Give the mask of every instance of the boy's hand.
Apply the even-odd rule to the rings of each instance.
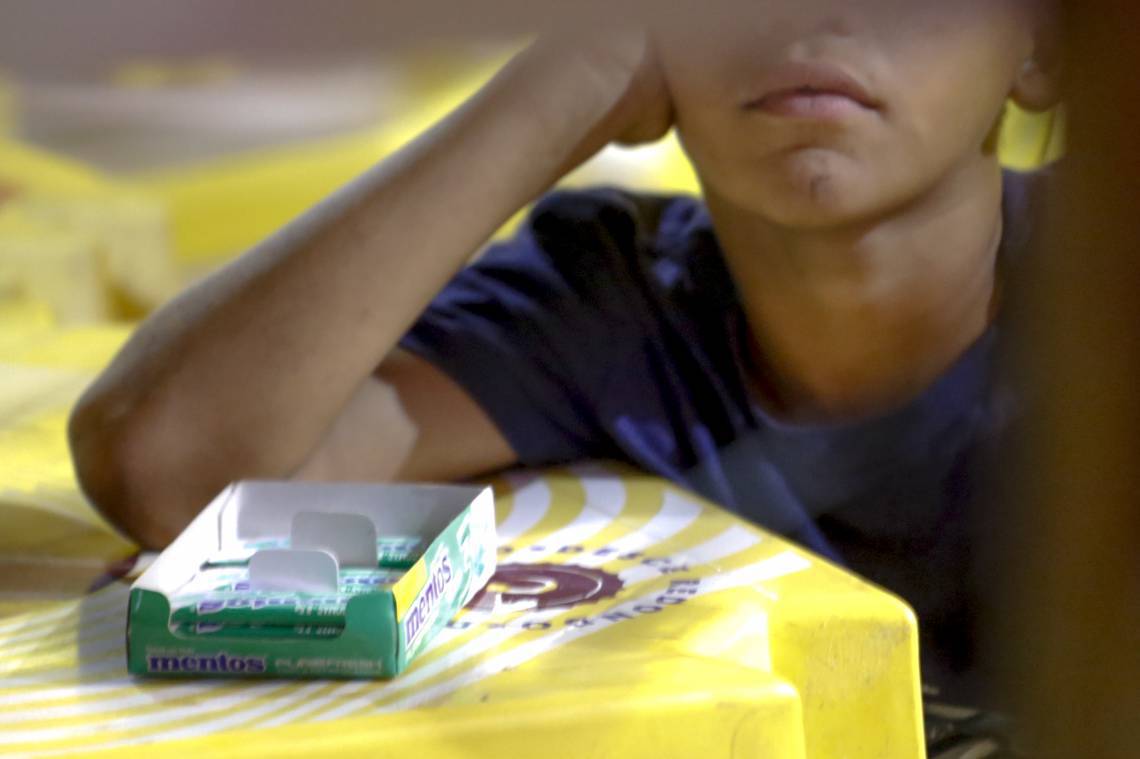
[[[584,91],[606,106],[576,152],[574,165],[611,143],[633,145],[655,141],[663,137],[673,125],[673,107],[663,74],[658,63],[651,35],[642,27],[609,29],[577,27],[571,31],[563,30],[544,34],[524,54],[537,69],[554,66],[574,70],[585,84]]]
[[[652,38],[643,30],[631,31],[607,41],[611,51],[615,49],[627,63],[629,76],[625,90],[613,113],[613,120],[616,131],[613,141],[628,145],[653,142],[663,137],[673,125],[673,108],[664,77],[659,66]]]

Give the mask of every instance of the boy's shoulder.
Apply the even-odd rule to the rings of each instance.
[[[657,230],[668,210],[676,206],[687,207],[700,205],[699,199],[689,195],[639,191],[615,185],[599,185],[579,188],[557,188],[546,193],[533,206],[530,215],[531,223],[546,224],[574,224],[612,226],[619,229],[634,225],[629,231],[644,233]]]
[[[494,421],[525,465],[540,465],[579,459],[621,457],[617,434],[607,425],[618,416],[641,407],[650,420],[662,417],[655,400],[698,386],[692,394],[707,398],[705,375],[718,373],[709,363],[690,354],[708,355],[715,340],[724,341],[726,300],[707,308],[692,308],[693,295],[710,292],[694,279],[697,248],[703,245],[703,203],[691,196],[643,193],[616,187],[555,190],[538,199],[511,237],[492,243],[477,260],[457,273],[402,339],[400,346],[432,362],[465,389]],[[720,256],[704,256],[712,263]]]
[[[672,249],[689,235],[710,227],[702,200],[692,195],[643,192],[610,185],[573,189],[557,189],[547,193],[534,204],[527,218],[527,231],[542,248],[554,255],[565,253],[587,254],[589,249],[619,249],[626,252],[637,252],[654,258],[676,252]]]
[[[656,300],[729,285],[707,210],[701,198],[687,194],[638,191],[611,185],[549,191],[533,205],[515,239],[503,246],[507,256],[525,255],[541,259],[535,264],[546,267],[570,290],[581,296],[602,289],[614,291],[632,290]]]

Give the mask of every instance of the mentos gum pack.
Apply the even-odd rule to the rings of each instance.
[[[233,484],[217,496],[131,587],[128,624],[128,668],[133,674],[172,677],[392,677],[404,669],[488,581],[495,568],[496,543],[493,494],[489,487],[247,481]]]

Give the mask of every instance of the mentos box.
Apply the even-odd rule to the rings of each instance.
[[[245,481],[228,486],[132,585],[127,630],[128,668],[134,674],[170,677],[390,677],[398,674],[488,581],[495,570],[496,543],[493,494],[489,487]],[[393,545],[409,557],[408,561],[393,561]]]

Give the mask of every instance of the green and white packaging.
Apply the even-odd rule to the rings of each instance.
[[[377,541],[378,567],[385,569],[407,569],[417,560],[422,553],[425,541],[420,536],[395,536],[379,535]],[[288,538],[254,540],[243,543],[235,548],[212,555],[203,563],[203,568],[238,567],[248,566],[251,556],[259,550],[292,548]]]
[[[495,568],[496,544],[493,495],[490,488],[440,485],[400,485],[243,481],[226,488],[156,560],[132,586],[127,629],[128,667],[133,674],[172,677],[392,677],[400,672],[492,576]],[[394,536],[423,554],[407,569],[380,569],[386,536]],[[213,557],[238,555],[252,545],[247,566],[202,567]],[[205,615],[184,611],[198,598],[210,598],[236,613],[219,615],[216,602]]]
[[[199,571],[189,582],[168,598],[172,607],[171,622],[179,624],[212,623],[243,626],[302,626],[318,622],[323,625],[345,626],[347,602],[354,595],[393,586],[404,574],[398,571],[373,569],[341,569],[338,574],[338,586],[333,592],[322,594],[301,593],[281,590],[257,590],[252,587],[249,568],[212,568]],[[282,558],[287,561],[295,561],[296,553],[288,550]]]

